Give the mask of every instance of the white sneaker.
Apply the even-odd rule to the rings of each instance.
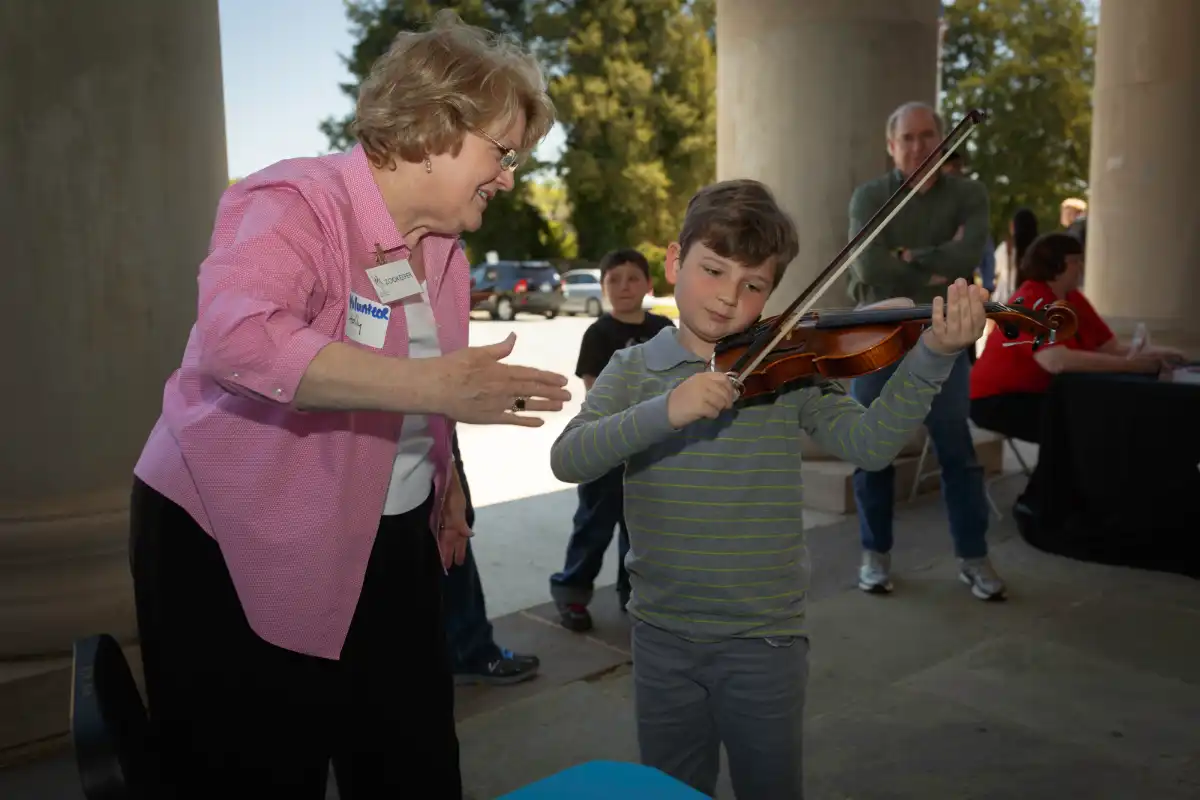
[[[893,589],[893,585],[890,579],[890,554],[877,553],[872,551],[864,551],[859,573],[859,588],[865,592],[879,594],[890,593]]]
[[[1006,585],[996,572],[990,561],[987,557],[975,559],[960,559],[960,580],[971,588],[972,593],[976,598],[987,601],[1006,600]]]

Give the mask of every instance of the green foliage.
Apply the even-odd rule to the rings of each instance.
[[[677,236],[687,202],[695,191],[714,179],[716,143],[715,0],[457,0],[449,3],[424,0],[345,0],[346,9],[357,44],[345,62],[354,80],[341,88],[352,100],[374,61],[384,53],[398,31],[424,27],[441,8],[451,7],[467,22],[518,37],[539,55],[551,76],[551,89],[567,139],[557,182],[529,167],[520,174],[516,192],[493,199],[480,231],[463,236],[473,257],[493,248],[510,257],[596,259],[607,250],[642,241],[660,249]],[[320,123],[333,149],[346,149],[355,142],[349,132],[352,114]],[[659,267],[655,291],[670,292]]]
[[[643,243],[636,248],[646,257],[650,267],[651,282],[654,295],[659,297],[673,295],[674,286],[667,281],[665,270],[666,247],[652,243]]]
[[[563,258],[572,260],[578,258],[578,242],[571,219],[571,211],[567,199],[565,187],[560,178],[547,171],[537,178],[530,179],[527,183],[528,201],[537,208],[547,223],[550,238]]]
[[[567,243],[561,229],[543,216],[532,196],[533,180],[527,177],[518,180],[512,192],[498,194],[490,200],[480,230],[464,233],[462,237],[471,263],[481,262],[488,251],[494,250],[504,258],[529,259],[550,259],[568,256],[562,247]]]
[[[571,2],[545,2],[533,22],[539,49],[552,74],[551,92],[566,132],[566,149],[559,169],[567,189],[580,256],[594,260],[608,250],[643,241],[664,246],[677,236],[687,202],[696,190],[714,179],[716,143],[715,52],[713,38],[715,7],[713,0],[575,0]]]
[[[992,115],[968,143],[968,168],[990,188],[993,233],[998,242],[1007,235],[1009,218],[1022,205],[1037,213],[1042,231],[1058,228],[1058,206],[1065,197],[1086,195],[1091,129],[1091,94],[1094,72],[1095,31],[1093,10],[1080,0],[956,0],[945,8],[947,28],[943,53],[944,110],[951,125],[971,107],[980,107]]]
[[[527,13],[530,5],[526,0],[457,0],[453,2],[431,2],[427,0],[343,0],[356,43],[351,54],[343,60],[355,81],[341,85],[342,92],[356,102],[360,84],[375,61],[387,51],[395,37],[401,30],[418,30],[428,26],[439,9],[452,8],[465,22],[523,39],[531,28]],[[480,260],[487,251],[495,250],[507,258],[549,258],[562,256],[563,232],[548,222],[529,199],[528,176],[545,166],[533,162],[517,171],[515,191],[497,194],[490,202],[480,230],[463,235],[468,255],[473,262]],[[319,124],[333,150],[349,149],[356,142],[349,129],[353,119],[352,113],[342,117],[330,117]]]

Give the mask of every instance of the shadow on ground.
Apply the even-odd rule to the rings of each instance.
[[[932,497],[897,510],[896,593],[889,597],[866,596],[855,588],[859,546],[855,519],[815,529],[810,534],[813,568],[811,611],[812,658],[806,748],[809,800],[971,798],[1187,798],[1200,796],[1200,647],[1200,583],[1176,576],[1080,563],[1037,552],[1022,542],[1008,517],[994,522],[989,537],[995,562],[1013,589],[1007,604],[980,603],[958,582],[940,498]],[[552,606],[540,605],[497,620],[503,640],[543,655],[547,674],[529,684],[504,690],[476,690],[460,695],[464,770],[475,798],[490,798],[588,759],[637,760],[626,624],[610,588],[598,591],[595,632],[584,637],[559,629]],[[1007,512],[1022,482],[1017,478],[992,485],[997,506]],[[725,774],[719,797],[732,797]]]
[[[1009,519],[995,520],[989,536],[996,565],[1011,584],[1012,598],[1005,604],[976,602],[957,580],[942,508],[936,496],[897,510],[896,593],[889,597],[868,596],[856,591],[857,531],[853,518],[810,533],[813,568],[810,619],[812,641],[806,749],[809,800],[982,799],[1060,800],[1064,798],[1185,800],[1200,793],[1200,582],[1176,576],[1074,562],[1035,551],[1018,538]],[[529,683],[507,688],[465,688],[458,697],[464,776],[472,799],[492,798],[585,760],[637,760],[627,628],[610,587],[597,591],[595,632],[585,637],[561,630],[547,604],[495,619],[498,639],[512,648],[540,654],[544,674]],[[79,798],[70,755],[62,756],[0,774],[0,796],[14,800]],[[508,503],[503,512],[538,521],[555,501],[537,497]],[[1021,481],[1004,481],[992,487],[999,509],[1008,510]],[[730,798],[726,773],[719,797]],[[563,544],[555,540],[553,562]]]

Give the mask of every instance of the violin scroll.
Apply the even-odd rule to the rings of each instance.
[[[1048,306],[1045,312],[1046,324],[1051,330],[1052,337],[1056,335],[1064,338],[1068,338],[1075,335],[1078,322],[1074,310],[1064,301],[1057,301]]]
[[[1022,298],[1015,298],[1011,305],[991,304],[987,316],[997,324],[1006,338],[1014,339],[1023,332],[1033,336],[1033,346],[1034,352],[1047,343],[1053,344],[1060,338],[1068,338],[1074,335],[1077,329],[1077,317],[1070,305],[1064,301],[1055,301],[1038,310],[1029,309],[1024,306]]]

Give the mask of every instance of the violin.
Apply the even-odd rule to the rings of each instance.
[[[917,306],[817,312],[812,310],[817,300],[861,254],[987,116],[983,110],[973,109],[966,115],[799,296],[781,314],[762,320],[743,332],[725,337],[717,343],[707,368],[725,373],[739,399],[775,394],[807,384],[813,377],[840,378],[856,377],[887,366],[902,358],[917,342],[926,324],[932,320],[932,306]],[[1072,336],[1078,321],[1069,305],[1060,301],[1036,310],[996,303],[986,303],[985,311],[1011,340],[1021,331],[1033,333],[1036,348],[1059,335]]]
[[[813,378],[846,379],[858,377],[888,366],[902,358],[915,345],[931,320],[932,305],[809,312],[776,344],[768,357],[738,380],[740,396],[746,400],[779,393],[811,384]],[[1061,337],[1074,336],[1078,319],[1069,304],[1058,300],[1035,311],[1027,309],[1018,302],[1010,305],[992,302],[984,304],[986,314],[1010,341],[1022,333],[1032,334],[1034,350]],[[762,320],[742,333],[726,337],[717,343],[709,368],[731,375],[738,375],[752,346],[778,323],[778,316]]]

